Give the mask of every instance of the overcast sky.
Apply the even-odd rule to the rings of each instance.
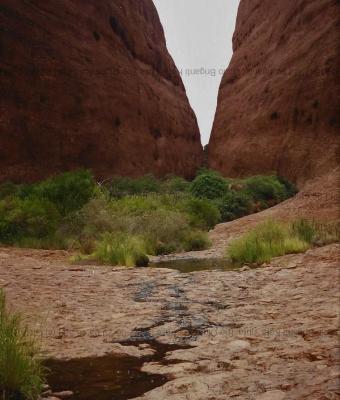
[[[203,145],[208,142],[215,113],[219,85],[224,70],[229,63],[232,53],[232,36],[234,31],[239,0],[153,0],[157,8],[164,28],[168,49],[182,75],[190,103],[196,114],[200,128]]]

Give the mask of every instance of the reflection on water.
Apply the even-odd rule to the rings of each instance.
[[[71,391],[75,394],[71,397],[68,397],[69,400],[126,400],[138,397],[147,392],[166,383],[170,378],[163,375],[155,374],[149,374],[140,370],[145,362],[160,362],[162,365],[167,363],[165,357],[167,352],[171,352],[180,349],[188,348],[191,346],[180,344],[164,344],[153,339],[145,340],[145,335],[135,335],[129,340],[119,343],[124,346],[137,346],[140,344],[147,344],[155,351],[153,355],[144,356],[140,358],[124,355],[116,355],[100,357],[76,359],[64,361],[62,360],[48,360],[45,364],[50,372],[48,376],[48,382],[53,392]]]
[[[238,269],[238,266],[233,265],[227,260],[219,258],[207,258],[205,259],[183,259],[164,261],[159,262],[150,264],[150,267],[159,268],[165,268],[174,269],[184,273],[188,273],[196,271],[211,270],[233,270]]]
[[[76,359],[68,361],[49,360],[46,365],[50,371],[48,382],[54,392],[70,390],[75,394],[71,397],[67,398],[71,400],[125,400],[137,397],[148,391],[160,386],[166,382],[166,378],[162,375],[150,374],[139,371],[143,364],[144,360],[133,357],[125,356],[114,357],[112,356],[105,356],[106,357]]]

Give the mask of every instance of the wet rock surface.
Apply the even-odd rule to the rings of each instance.
[[[45,356],[63,361],[87,357],[128,356],[142,360],[141,372],[167,376],[167,383],[144,394],[140,399],[246,399],[331,399],[339,397],[339,353],[338,320],[339,244],[311,250],[304,254],[287,256],[275,259],[268,266],[258,269],[241,271],[201,271],[187,274],[165,269],[129,269],[89,266],[84,266],[82,270],[73,271],[68,264],[67,254],[60,252],[6,249],[0,250],[0,272],[10,306],[22,311],[27,315],[30,324],[43,331]],[[156,351],[154,342],[169,346],[159,360],[152,359]]]

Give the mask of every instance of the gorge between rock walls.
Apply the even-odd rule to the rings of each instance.
[[[327,173],[337,167],[337,150],[339,146],[339,81],[337,77],[339,58],[336,27],[339,4],[334,0],[289,0],[280,2],[241,0],[233,40],[234,55],[223,77],[219,92],[215,120],[207,153],[203,154],[196,117],[189,104],[179,72],[167,50],[163,29],[152,0],[83,1],[81,5],[64,0],[26,3],[21,1],[3,0],[0,9],[0,22],[4,29],[1,36],[1,90],[0,181],[13,180],[17,182],[37,180],[74,168],[91,168],[99,179],[120,175],[135,176],[151,173],[160,176],[170,173],[191,178],[200,166],[205,165],[222,172],[224,176],[237,177],[276,172],[296,182],[301,187],[309,180]]]
[[[335,399],[339,397],[338,298],[338,244],[276,259],[265,268],[247,271],[198,271],[187,274],[165,269],[121,269],[89,266],[75,270],[69,265],[69,253],[0,248],[0,287],[5,288],[10,306],[23,312],[33,326],[44,326],[48,334],[44,339],[45,357],[65,360],[112,355],[127,357],[137,379],[147,373],[166,383],[142,395],[142,400],[226,400]],[[2,0],[0,8],[1,37],[0,44],[1,56],[0,181],[11,179],[19,182],[36,180],[70,169],[82,167],[91,168],[99,179],[117,174],[135,176],[151,172],[159,176],[169,173],[191,177],[204,160],[196,118],[190,107],[180,76],[166,48],[162,26],[151,0],[83,0],[81,4],[71,1],[38,1]],[[215,121],[206,159],[208,165],[231,177],[277,172],[297,182],[301,190],[296,197],[263,212],[217,226],[210,234],[214,247],[194,257],[220,257],[230,241],[270,216],[284,221],[301,216],[331,220],[339,219],[338,168],[336,154],[339,144],[339,82],[336,78],[339,55],[337,47],[337,20],[339,2],[332,0],[241,0],[234,40],[234,56],[222,80]],[[172,348],[159,359],[153,344],[130,342],[140,336],[167,345],[180,344],[183,348]]]

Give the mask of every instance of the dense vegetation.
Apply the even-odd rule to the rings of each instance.
[[[241,180],[225,179],[215,171],[201,170],[192,182],[172,176],[159,180],[150,175],[137,179],[116,177],[101,184],[96,183],[90,172],[82,170],[63,174],[35,184],[25,185],[18,185],[7,183],[0,185],[0,242],[4,244],[41,248],[60,248],[78,250],[83,254],[95,257],[107,263],[127,265],[145,265],[147,261],[146,254],[160,255],[179,251],[202,250],[209,246],[207,231],[221,221],[229,221],[251,213],[259,211],[278,203],[292,196],[297,191],[290,183],[275,176],[258,176]]]
[[[45,371],[38,357],[39,351],[36,341],[22,321],[20,315],[9,313],[6,307],[5,296],[2,290],[0,290],[0,388],[1,398],[4,400],[24,399],[33,400],[37,399],[41,392],[44,381]]]
[[[233,262],[241,264],[255,263],[259,264],[270,261],[274,257],[281,256],[286,254],[303,252],[315,245],[324,245],[340,241],[340,227],[338,223],[321,223],[304,219],[300,219],[290,223],[281,223],[273,220],[269,220],[259,225],[249,232],[240,238],[233,241],[228,248],[228,255]]]

